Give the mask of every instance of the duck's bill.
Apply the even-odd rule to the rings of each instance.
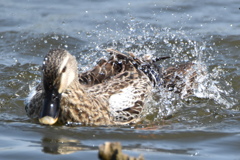
[[[59,118],[54,118],[49,116],[45,116],[41,118],[39,118],[39,122],[42,124],[48,125],[52,125],[56,123],[58,119]]]
[[[39,116],[39,121],[41,124],[52,125],[56,123],[58,119],[60,107],[60,104],[61,94],[59,94],[56,90],[52,90],[50,91],[46,91],[45,94],[43,105],[42,109]]]

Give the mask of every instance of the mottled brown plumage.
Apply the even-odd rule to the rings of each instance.
[[[46,56],[43,63],[43,68],[42,81],[32,92],[26,102],[26,111],[29,118],[38,119],[40,123],[52,125],[57,122],[65,124],[75,122],[84,125],[118,125],[138,122],[142,118],[145,104],[151,95],[152,87],[162,85],[166,87],[172,86],[180,90],[185,84],[176,87],[177,81],[182,81],[176,77],[174,73],[181,73],[185,74],[190,67],[191,69],[191,64],[187,64],[186,67],[170,68],[163,72],[159,68],[154,65],[154,62],[163,59],[169,58],[170,57],[165,57],[153,59],[148,57],[142,58],[137,58],[131,52],[128,56],[117,51],[110,49],[106,50],[111,54],[109,60],[101,59],[93,69],[78,75],[77,62],[74,56],[62,49],[56,49],[50,51]]]
[[[170,91],[172,91],[176,93],[181,93],[181,95],[184,89],[186,91],[185,95],[189,95],[193,94],[193,90],[196,84],[197,84],[196,82],[197,72],[194,67],[195,64],[190,62],[188,63],[183,64],[176,66],[178,67],[170,67],[165,70],[163,70],[163,78],[164,84],[162,85]],[[202,71],[197,71],[200,72]],[[204,74],[203,72],[202,74]]]

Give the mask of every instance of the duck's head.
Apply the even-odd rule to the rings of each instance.
[[[44,99],[42,109],[39,116],[39,122],[43,124],[51,125],[57,122],[59,114],[60,109],[61,95],[77,77],[77,62],[74,56],[73,57],[70,53],[63,49],[54,49],[49,51],[49,52],[45,57],[43,62],[42,71],[42,81],[44,89]]]

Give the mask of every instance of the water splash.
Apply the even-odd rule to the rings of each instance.
[[[225,70],[220,66],[216,66],[213,62],[216,55],[214,49],[214,45],[210,44],[206,41],[205,42],[201,39],[199,40],[182,30],[172,30],[166,27],[162,28],[155,27],[149,24],[143,24],[133,19],[125,23],[126,27],[126,30],[119,30],[109,27],[103,31],[98,25],[91,33],[91,37],[87,32],[85,36],[81,31],[77,32],[77,36],[85,41],[78,40],[81,45],[81,50],[78,49],[75,54],[78,59],[80,71],[86,71],[91,69],[95,65],[98,58],[106,58],[109,56],[107,52],[103,52],[107,48],[112,48],[120,51],[121,52],[133,52],[138,56],[142,56],[148,54],[153,57],[170,56],[173,58],[160,63],[160,67],[165,68],[172,66],[177,66],[182,63],[193,62],[194,64],[193,68],[197,74],[196,84],[193,89],[193,93],[189,97],[186,89],[182,90],[181,94],[177,94],[169,91],[169,88],[160,88],[161,91],[156,91],[154,101],[151,102],[154,109],[158,109],[158,113],[157,117],[166,117],[174,113],[184,107],[190,107],[195,103],[202,102],[208,104],[200,100],[206,99],[213,100],[215,104],[220,104],[220,106],[227,109],[232,107],[236,101],[231,95],[232,90],[231,83],[226,80],[224,76]],[[75,38],[53,34],[40,40],[44,44],[51,44],[56,41],[60,41],[61,47],[70,48],[76,48]],[[185,78],[186,82],[192,72],[189,72]]]
[[[157,93],[159,98],[156,102],[155,106],[157,106],[159,111],[158,117],[166,117],[174,113],[183,107],[191,107],[194,103],[198,103],[203,99],[213,100],[217,105],[215,106],[220,106],[225,109],[231,109],[236,102],[236,100],[230,96],[233,91],[231,85],[224,77],[223,71],[220,66],[216,66],[211,70],[209,65],[213,62],[209,60],[213,53],[206,50],[206,43],[200,43],[196,41],[179,39],[175,36],[175,43],[170,43],[168,39],[164,39],[163,41],[167,46],[172,48],[172,52],[174,57],[170,63],[170,65],[178,66],[176,65],[190,61],[194,62],[193,70],[197,75],[193,86],[192,86],[192,93],[193,94],[189,95],[185,86],[179,95],[168,91],[168,88],[161,88],[161,92]],[[190,83],[188,77],[193,73],[189,70],[183,79],[186,84]],[[203,100],[202,103],[206,103]],[[207,102],[205,106],[208,106]]]
[[[186,88],[182,90],[180,95],[169,91],[169,88],[160,88],[160,92],[155,90],[155,97],[151,104],[153,108],[158,110],[157,118],[160,117],[167,117],[184,107],[191,107],[195,103],[204,103],[208,107],[208,100],[213,100],[216,106],[228,109],[235,105],[236,101],[235,99],[231,97],[232,90],[231,83],[226,80],[223,73],[224,73],[223,69],[219,66],[214,66],[215,53],[214,49],[214,45],[208,43],[207,41],[197,40],[189,34],[182,30],[173,31],[169,28],[158,28],[148,24],[144,26],[138,22],[134,22],[134,25],[130,22],[128,25],[128,31],[124,32],[124,34],[120,31],[113,34],[114,30],[109,30],[104,33],[96,34],[100,40],[103,34],[105,38],[110,33],[113,38],[114,39],[96,46],[93,56],[95,57],[106,48],[112,48],[124,52],[133,52],[138,56],[142,56],[146,54],[150,54],[154,57],[167,56],[171,56],[172,58],[161,63],[160,67],[167,68],[171,66],[175,67],[181,64],[189,62],[193,62],[192,71],[185,75],[184,80],[186,84],[189,78],[193,72],[196,72],[196,79],[193,86],[191,95],[188,93]],[[102,56],[106,57],[106,52]],[[149,110],[149,113],[154,111]],[[91,58],[91,56],[87,58]]]

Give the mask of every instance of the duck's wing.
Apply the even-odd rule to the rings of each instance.
[[[93,100],[104,100],[107,104],[110,114],[116,124],[122,124],[134,122],[138,121],[143,111],[144,106],[146,102],[147,97],[150,95],[152,87],[152,83],[150,80],[142,71],[138,70],[133,66],[130,70],[124,70],[110,79],[104,83],[100,83],[87,88],[86,91],[93,97],[97,97]]]
[[[159,66],[155,65],[155,62],[169,58],[171,57],[165,56],[167,57],[150,58],[146,56],[147,57],[138,58],[132,53],[124,54],[118,51],[111,49],[107,49],[111,56],[108,60],[103,59],[99,60],[96,66],[91,70],[80,74],[79,76],[79,80],[81,84],[84,84],[88,86],[92,86],[109,80],[115,76],[126,71],[131,71],[134,69],[140,70],[146,74],[153,83],[155,85],[160,83],[162,76],[161,69]]]
[[[116,55],[112,55],[108,60],[102,59],[97,62],[97,64],[92,70],[82,73],[79,75],[79,79],[80,83],[85,85],[89,87],[107,81],[118,74],[122,72],[124,71],[122,70],[127,70],[130,64],[129,64],[127,60],[128,60],[127,56],[123,55],[119,56],[120,54]]]
[[[160,74],[153,64],[155,62],[169,57],[165,57],[156,59],[142,58],[138,58],[131,53],[123,54],[117,51],[110,49],[106,50],[111,53],[111,57],[107,60],[101,60],[98,64],[94,69],[88,72],[82,73],[80,76],[80,82],[87,85],[86,90],[90,95],[99,99],[107,101],[109,110],[116,123],[122,123],[120,124],[136,121],[139,119],[142,114],[146,100],[151,93],[153,84],[157,83],[160,78]]]
[[[124,79],[127,80],[127,83],[122,83],[121,85],[122,87],[118,90],[114,90],[115,93],[110,95],[109,100],[109,105],[111,113],[114,117],[115,121],[120,122],[127,122],[137,120],[137,122],[142,115],[143,117],[142,113],[144,110],[146,101],[151,94],[152,86],[151,81],[146,76],[142,76],[136,79],[132,79],[130,78],[132,73],[130,73],[129,76],[125,77]],[[120,83],[116,83],[111,86],[112,90],[113,89]],[[123,79],[119,78],[119,82],[121,83]]]

